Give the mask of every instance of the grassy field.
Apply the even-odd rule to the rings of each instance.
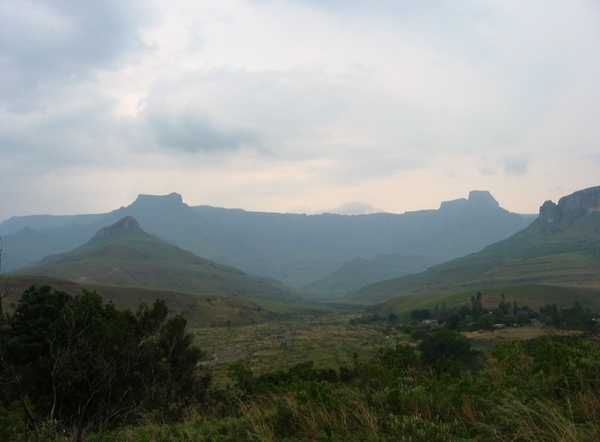
[[[264,373],[278,369],[289,369],[297,364],[312,361],[316,368],[338,368],[343,365],[352,366],[354,353],[361,358],[370,358],[379,348],[405,344],[416,345],[409,334],[402,332],[402,323],[392,323],[385,321],[366,323],[351,323],[351,320],[363,317],[366,312],[322,312],[317,314],[298,315],[282,320],[265,321],[259,324],[223,327],[208,327],[192,329],[197,343],[206,353],[204,364],[211,371],[216,385],[221,386],[227,385],[229,381],[227,374],[228,364],[243,359],[249,359],[252,370],[258,374]],[[465,332],[464,335],[471,339],[475,348],[482,350],[491,348],[495,345],[516,340],[526,340],[548,335],[565,334],[545,327],[526,326],[490,331]]]
[[[254,371],[260,373],[275,369],[287,369],[297,364],[312,361],[320,368],[338,368],[342,365],[352,365],[354,353],[366,358],[382,346],[410,343],[410,336],[402,332],[400,323],[391,323],[385,320],[371,323],[350,323],[354,319],[361,318],[375,313],[384,318],[394,312],[405,323],[412,310],[440,308],[444,305],[450,309],[469,304],[471,297],[476,295],[477,289],[454,294],[401,296],[365,310],[338,304],[285,303],[271,299],[200,295],[156,289],[76,284],[65,280],[43,277],[11,275],[7,277],[13,292],[4,302],[8,308],[28,286],[50,284],[55,290],[63,290],[74,296],[83,289],[96,290],[107,300],[111,300],[120,308],[129,308],[135,311],[141,302],[151,303],[158,298],[164,299],[172,313],[185,316],[199,346],[206,352],[205,365],[211,369],[217,385],[227,383],[227,367],[230,362],[248,358]],[[525,285],[482,289],[484,307],[495,308],[504,294],[507,302],[515,302],[536,309],[548,303],[555,303],[562,308],[569,308],[575,300],[600,312],[600,289],[596,288],[537,285]],[[546,332],[542,328],[523,327],[487,332],[476,332],[468,335],[478,347],[488,348],[498,343],[539,337]]]
[[[259,374],[275,369],[286,369],[303,362],[312,361],[320,368],[338,368],[342,365],[351,365],[354,353],[364,356],[370,355],[378,348],[396,340],[408,342],[409,336],[404,334],[392,324],[350,324],[350,320],[361,316],[360,312],[324,312],[309,314],[301,314],[281,320],[275,320],[247,326],[215,327],[193,329],[198,345],[207,352],[206,366],[210,367],[217,383],[226,382],[227,364],[248,357],[253,370]]]

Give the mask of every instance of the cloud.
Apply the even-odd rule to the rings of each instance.
[[[517,156],[509,156],[502,159],[502,163],[503,169],[506,175],[519,176],[527,174],[530,164],[530,160],[527,155],[519,155]]]
[[[135,58],[144,48],[140,33],[140,26],[149,20],[151,8],[137,1],[93,0],[82,2],[65,0],[52,2],[37,0],[6,0],[0,3],[0,89],[0,101],[14,112],[27,112],[38,109],[49,109],[44,97],[58,94],[57,89],[72,87],[80,82],[92,79],[97,69],[113,69]]]
[[[193,153],[204,151],[235,150],[245,145],[259,145],[259,137],[254,133],[240,129],[226,130],[215,127],[204,114],[185,111],[177,115],[149,115],[146,119],[147,126],[155,135],[159,145],[164,147],[180,149]]]
[[[351,201],[340,206],[336,208],[328,210],[324,210],[323,213],[332,213],[346,215],[356,215],[376,213],[382,212],[381,210],[374,207],[370,204],[356,201]]]
[[[498,2],[406,1],[224,0],[219,2],[90,0],[84,1],[3,0],[0,7],[0,172],[9,184],[0,199],[10,194],[10,187],[19,186],[22,198],[30,199],[32,209],[62,210],[49,195],[51,188],[67,196],[69,187],[96,189],[95,199],[104,192],[100,184],[76,182],[109,173],[114,187],[132,193],[180,193],[201,203],[286,211],[291,207],[332,207],[356,198],[396,212],[422,207],[405,207],[397,189],[419,188],[411,204],[421,204],[428,193],[431,208],[444,199],[460,197],[473,188],[516,194],[522,203],[522,185],[541,196],[550,186],[537,182],[545,176],[560,177],[562,189],[573,189],[597,183],[600,100],[600,9],[590,1]],[[197,176],[205,177],[208,184],[198,191]]]

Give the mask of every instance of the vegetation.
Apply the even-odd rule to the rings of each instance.
[[[589,308],[585,309],[577,300],[570,308],[560,308],[555,304],[546,304],[537,311],[526,306],[520,306],[515,302],[507,302],[505,296],[501,294],[501,301],[495,309],[484,308],[481,291],[475,296],[471,296],[471,306],[463,306],[456,310],[440,309],[436,306],[432,312],[428,309],[414,310],[411,314],[412,319],[422,323],[434,321],[438,324],[443,324],[446,328],[454,330],[490,330],[498,328],[528,325],[534,321],[539,325],[543,324],[557,328],[588,331],[594,331],[597,327],[596,316]]]
[[[104,303],[96,292],[83,291],[74,297],[45,287],[27,289],[12,313],[4,318],[1,339],[1,368],[0,439],[5,440],[37,440],[196,441],[388,441],[522,441],[596,441],[600,435],[600,342],[593,329],[584,335],[542,337],[526,341],[506,343],[484,351],[459,332],[439,327],[412,334],[415,341],[385,339],[384,333],[396,333],[405,326],[394,316],[351,322],[333,315],[314,319],[307,328],[318,333],[306,337],[305,353],[319,357],[319,364],[307,359],[301,361],[293,353],[303,332],[299,327],[294,332],[274,322],[283,335],[264,340],[263,351],[256,345],[241,358],[222,365],[227,374],[216,384],[210,383],[212,369],[203,368],[204,353],[194,346],[181,316],[168,317],[164,301],[156,301],[151,308],[141,304],[136,312],[116,309],[112,303]],[[332,335],[355,353],[324,365],[315,345],[319,338],[331,354]],[[483,297],[473,297],[469,314],[482,310]],[[246,328],[217,328],[215,334],[226,340],[225,333],[246,330]],[[255,360],[278,361],[287,363],[287,367],[266,363],[256,367]],[[420,308],[414,316],[433,318],[433,313]],[[367,347],[351,344],[367,337],[373,344]],[[342,334],[343,329],[357,332],[356,338]],[[276,347],[280,356],[267,356]],[[255,332],[265,325],[251,325]],[[297,323],[311,322],[304,316]]]
[[[317,309],[294,300],[294,295],[264,279],[251,278],[237,270],[204,261],[145,234],[131,218],[100,231],[92,241],[72,253],[49,259],[46,263],[69,270],[88,264],[111,278],[107,283],[132,284],[138,287],[84,286],[57,280],[58,290],[42,284],[25,288],[19,299],[6,288],[0,295],[0,440],[188,441],[600,441],[600,344],[596,315],[599,305],[597,217],[593,214],[583,220],[562,219],[550,225],[537,222],[514,238],[416,276],[377,286],[368,299],[380,299],[403,287],[436,288],[438,295],[397,297],[363,312],[326,304]],[[197,328],[188,330],[183,314],[195,319]],[[153,299],[165,296],[176,312],[169,315],[166,301]]]
[[[316,368],[312,363],[299,364],[289,369],[255,374],[245,360],[230,365],[231,387],[218,392],[218,401],[212,402],[212,408],[177,425],[164,426],[153,423],[125,429],[116,439],[125,440],[295,441],[529,441],[597,441],[600,435],[600,349],[596,343],[579,338],[544,338],[524,343],[511,343],[496,347],[492,352],[476,353],[462,335],[451,331],[440,331],[426,336],[417,348],[407,345],[383,347],[374,356],[367,358],[356,357],[353,364],[336,370]],[[445,353],[450,359],[426,349],[430,346],[460,351]]]
[[[483,307],[490,310],[495,309],[504,297],[510,303],[516,302],[520,305],[527,305],[532,309],[537,310],[547,304],[555,304],[561,308],[570,308],[574,302],[578,302],[582,305],[594,311],[600,311],[600,288],[572,286],[544,285],[538,284],[534,285],[512,285],[462,291],[457,293],[430,295],[417,295],[397,296],[369,309],[380,316],[386,316],[393,313],[401,317],[409,317],[412,311],[425,309],[433,311],[437,305],[438,309],[452,310],[471,306],[471,298],[481,291]]]
[[[192,344],[192,335],[186,332],[186,320],[180,316],[167,318],[168,312],[165,301],[156,301],[152,307],[141,304],[136,312],[116,309],[112,303],[104,303],[98,293],[84,291],[73,298],[64,292],[53,291],[49,286],[31,288],[24,292],[13,314],[3,316],[0,331],[0,394],[3,417],[7,421],[7,431],[17,431],[18,426],[10,427],[19,416],[19,408],[36,440],[45,440],[61,433],[81,442],[88,433],[99,435],[110,429],[135,422],[143,412],[159,412],[170,419],[177,419],[185,409],[203,400],[210,381],[210,375],[198,375],[198,363],[204,353]]]
[[[112,301],[118,309],[130,309],[135,311],[140,303],[152,304],[156,299],[163,299],[168,304],[170,313],[185,315],[190,327],[198,327],[253,324],[284,317],[301,312],[309,312],[328,309],[325,305],[308,304],[283,300],[219,295],[221,294],[192,293],[156,288],[118,286],[84,283],[77,283],[63,279],[46,276],[11,274],[5,277],[10,280],[11,293],[5,298],[5,308],[9,311],[13,311],[22,293],[33,285],[37,286],[50,285],[56,290],[65,292],[73,296],[85,289],[99,293],[105,301]]]

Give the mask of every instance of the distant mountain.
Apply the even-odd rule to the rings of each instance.
[[[275,278],[290,286],[300,287],[322,279],[341,269],[344,264],[356,258],[371,259],[379,254],[419,255],[436,264],[480,250],[487,245],[506,238],[530,224],[535,217],[511,213],[500,207],[495,199],[486,191],[472,191],[467,198],[442,203],[438,210],[426,210],[401,214],[380,213],[364,215],[337,215],[333,214],[311,215],[252,212],[203,206],[191,207],[184,203],[181,196],[175,193],[164,196],[141,195],[130,205],[105,214],[52,217],[48,216],[14,217],[0,224],[6,257],[3,262],[4,270],[9,271],[28,266],[50,254],[63,253],[85,243],[101,228],[112,224],[126,216],[133,216],[146,232],[207,259],[241,269],[245,272]]]
[[[482,251],[435,266],[422,273],[385,281],[367,286],[347,296],[346,300],[373,303],[401,295],[449,293],[487,287],[532,284],[550,284],[568,286],[600,287],[600,186],[576,192],[559,200],[558,205],[548,200],[541,206],[539,216],[530,226],[507,239],[486,247]]]
[[[366,285],[389,279],[422,272],[433,264],[428,258],[417,255],[407,256],[396,254],[383,254],[377,253],[373,259],[357,258],[343,264],[341,268],[330,275],[303,287],[312,292],[317,293],[327,298],[337,298],[354,291]]]
[[[21,269],[19,273],[50,276],[69,280],[79,283],[139,287],[173,290],[192,293],[286,300],[298,299],[298,295],[277,281],[262,277],[250,276],[240,270],[212,262],[199,257],[174,245],[168,244],[143,231],[134,217],[128,216],[110,226],[100,229],[92,239],[85,244],[69,252],[47,257],[40,262],[28,268]]]

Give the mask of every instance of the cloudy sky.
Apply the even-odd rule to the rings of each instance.
[[[471,189],[489,190],[505,209],[536,214],[541,203],[600,183],[600,3],[596,0],[491,0],[487,1],[307,0],[124,0],[1,0],[0,11],[0,221],[14,215],[100,213],[130,204],[138,194],[181,193],[186,203],[264,211],[312,213],[336,209],[356,213],[374,208],[394,213],[438,207],[441,201],[465,197]]]

